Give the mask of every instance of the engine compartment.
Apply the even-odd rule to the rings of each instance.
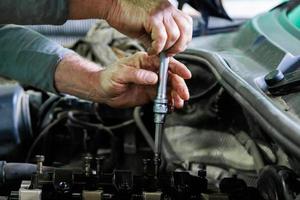
[[[187,51],[175,56],[178,60],[186,65],[192,73],[192,79],[187,81],[191,97],[182,110],[174,110],[168,114],[165,126],[163,140],[162,161],[158,179],[154,174],[153,148],[154,140],[153,104],[129,109],[114,109],[104,105],[82,100],[72,96],[51,94],[26,86],[0,80],[0,177],[0,199],[20,200],[85,199],[128,200],[210,200],[243,200],[253,199],[264,200],[284,200],[299,199],[299,134],[299,88],[295,87],[292,92],[279,80],[275,89],[267,85],[265,77],[276,70],[281,70],[286,79],[290,76],[297,74],[299,67],[299,31],[292,27],[287,18],[288,9],[293,9],[287,3],[247,22],[241,27],[222,28],[213,33],[222,33],[203,37],[195,38]],[[80,51],[81,55],[91,59],[98,53],[98,43],[91,45],[84,40],[79,40],[72,49]],[[140,45],[116,34],[122,41],[126,40],[130,50],[122,52],[123,56],[141,50]],[[119,57],[119,54],[103,60],[109,62]],[[94,31],[99,34],[97,28],[104,26],[106,31],[110,31],[104,24],[99,24]],[[112,39],[113,46],[124,46]],[[275,93],[279,87],[281,93]],[[91,40],[97,38],[90,35]]]
[[[27,108],[22,110],[23,119],[10,118],[13,125],[17,121],[27,121],[27,134],[31,136],[23,140],[12,139],[12,152],[1,152],[1,166],[1,195],[10,199],[234,199],[275,199],[283,199],[285,195],[298,195],[298,182],[296,173],[289,168],[289,158],[280,147],[266,134],[254,118],[221,86],[208,66],[201,62],[181,59],[191,71],[194,77],[187,82],[192,97],[182,110],[176,110],[168,115],[165,127],[162,164],[159,181],[154,178],[152,152],[154,125],[152,121],[153,115],[151,104],[131,109],[113,109],[107,106],[81,100],[71,96],[58,96],[26,88],[22,89],[19,85],[10,86],[0,86],[11,92],[0,97],[1,109],[9,99],[13,101],[27,102]],[[22,135],[19,131],[15,131],[11,136]],[[20,125],[15,129],[10,130],[25,130]],[[0,130],[9,130],[6,126],[2,126]],[[7,143],[3,139],[1,145]]]

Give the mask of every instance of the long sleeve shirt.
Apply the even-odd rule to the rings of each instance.
[[[47,91],[56,92],[54,85],[54,74],[57,66],[60,61],[70,50],[64,48],[58,44],[48,39],[40,34],[22,26],[13,25],[3,25],[5,24],[62,24],[67,20],[68,12],[68,0],[0,0],[0,24],[4,24],[0,27],[0,75],[14,79],[22,83],[34,86]]]

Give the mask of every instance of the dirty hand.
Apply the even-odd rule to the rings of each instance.
[[[55,86],[59,92],[73,95],[85,99],[107,104],[110,106],[120,108],[131,107],[147,103],[155,98],[158,79],[157,72],[159,68],[159,57],[154,55],[150,56],[145,53],[136,53],[135,55],[121,59],[112,65],[105,68],[101,68],[96,64],[85,59],[76,54],[72,54],[65,56],[58,66],[55,72]],[[175,107],[179,108],[183,106],[184,100],[189,100],[189,92],[184,80],[191,78],[191,73],[184,65],[172,58],[170,59],[169,72],[169,100],[174,103]]]
[[[111,0],[113,5],[110,5],[110,9],[107,13],[105,18],[110,25],[128,36],[141,40],[145,45],[149,47],[148,53],[158,55],[161,51],[165,50],[168,56],[172,56],[186,49],[187,45],[192,40],[192,21],[191,17],[176,8],[167,0]]]
[[[110,66],[100,72],[100,82],[98,90],[101,97],[101,101],[113,107],[130,107],[147,103],[152,100],[153,100],[156,94],[156,86],[158,79],[157,72],[159,68],[159,56],[150,56],[145,53],[136,53],[135,55],[122,59]],[[170,89],[169,98],[174,104],[178,108],[182,107],[184,100],[189,100],[189,94],[188,89],[183,79],[189,79],[191,75],[190,71],[185,66],[174,59],[170,59],[170,66],[169,79]]]

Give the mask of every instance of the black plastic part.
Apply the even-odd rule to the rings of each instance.
[[[0,161],[0,187],[4,185],[10,184],[14,182],[18,182],[24,180],[30,180],[32,174],[36,172],[37,166],[33,164],[23,163],[6,163],[6,161]]]
[[[271,94],[275,96],[287,95],[288,94],[300,91],[300,69],[299,71],[300,63],[300,56],[294,56],[290,54],[286,54],[280,63],[277,67],[277,69],[271,72],[265,76],[265,81],[268,86],[269,86],[268,89]]]
[[[268,86],[272,86],[278,83],[284,79],[284,77],[283,73],[279,70],[275,70],[266,75],[264,79],[265,79],[265,81]]]
[[[129,171],[115,170],[113,176],[113,183],[117,191],[122,194],[125,195],[127,194],[128,196],[131,192],[133,187],[133,176],[131,171]]]
[[[277,96],[286,95],[292,93],[299,92],[300,90],[300,70],[298,70],[296,71],[291,73],[285,74],[285,75],[284,79],[268,87],[268,90],[272,95]]]
[[[219,186],[222,193],[226,193],[231,195],[238,194],[246,194],[247,192],[247,186],[245,182],[243,180],[236,177],[233,177],[229,178],[225,178],[221,181]]]
[[[81,199],[81,195],[83,191],[97,191],[101,190],[101,199],[110,200],[145,200],[145,193],[149,193],[148,199],[154,195],[154,199],[160,198],[166,200],[198,200],[202,199],[201,193],[207,192],[207,184],[206,173],[198,173],[201,175],[192,175],[189,171],[177,172],[160,176],[158,180],[155,180],[153,169],[153,160],[146,159],[144,162],[145,167],[143,176],[137,175],[133,175],[133,171],[127,170],[116,170],[112,173],[103,173],[100,178],[97,173],[86,174],[84,169],[79,170],[67,169],[60,169],[44,170],[41,174],[32,172],[31,179],[31,185],[29,190],[34,189],[42,189],[42,199],[47,200],[59,199],[63,200],[76,199]],[[157,186],[155,181],[159,181]],[[31,178],[27,178],[23,180],[28,180]],[[155,189],[151,191],[146,189]]]
[[[63,170],[59,169],[60,170],[55,170],[53,177],[53,185],[55,189],[58,193],[66,194],[70,192],[72,189],[74,182],[74,176],[72,171],[67,170]]]

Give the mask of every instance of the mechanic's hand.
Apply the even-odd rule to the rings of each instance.
[[[113,107],[130,107],[146,103],[155,98],[158,79],[157,72],[159,68],[159,56],[149,56],[145,53],[136,53],[135,55],[122,59],[110,66],[100,72],[100,86],[98,90],[101,101]],[[169,99],[174,103],[175,107],[180,108],[183,106],[184,100],[189,100],[189,92],[184,80],[191,78],[191,73],[184,65],[172,58],[171,57],[169,68],[169,82],[170,88]]]
[[[106,18],[109,24],[121,32],[131,37],[141,40],[146,46],[150,47],[147,53],[158,55],[161,51],[166,50],[168,56],[172,56],[186,49],[187,45],[192,40],[192,21],[191,17],[176,8],[167,0],[112,0],[112,4]]]

